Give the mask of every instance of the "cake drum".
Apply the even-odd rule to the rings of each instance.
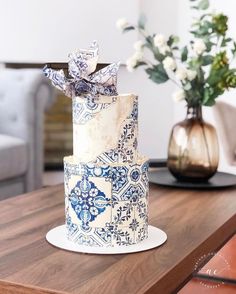
[[[165,232],[153,226],[149,225],[148,228],[148,238],[137,244],[126,246],[105,247],[91,246],[87,246],[76,244],[71,241],[67,240],[66,230],[66,226],[64,225],[55,227],[46,234],[46,240],[52,245],[65,250],[82,253],[99,254],[123,254],[139,252],[148,250],[159,246],[163,244],[167,240],[167,236]]]

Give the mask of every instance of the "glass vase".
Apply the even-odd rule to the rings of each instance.
[[[196,107],[187,107],[187,114],[185,119],[174,126],[171,133],[168,150],[168,158],[167,165],[169,170],[176,179],[180,181],[197,182],[204,182],[211,178],[217,171],[219,159],[219,148],[217,134],[215,128],[210,124],[204,121],[202,115],[202,110],[201,106]]]

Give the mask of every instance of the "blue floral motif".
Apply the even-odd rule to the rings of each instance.
[[[135,219],[133,219],[129,226],[130,229],[132,229],[132,231],[136,231],[137,230],[139,226],[139,222]]]
[[[104,152],[104,153],[98,156],[96,162],[98,163],[102,162],[101,163],[109,164],[110,163],[114,163],[118,162],[119,158],[120,158],[119,155],[119,151],[115,149],[111,150],[107,151],[109,152]]]
[[[127,177],[128,171],[127,167],[123,166],[121,167],[117,167],[112,169],[111,175],[112,185],[112,190],[117,192],[118,191],[124,186],[128,183],[128,179]]]
[[[70,234],[74,234],[78,229],[78,226],[72,222],[71,218],[72,217],[68,216],[66,218],[66,224],[67,230],[68,230]]]
[[[86,103],[85,103],[87,108],[90,110],[94,110],[93,111],[98,108],[98,103],[95,102],[95,98],[89,98],[91,99],[87,99]]]
[[[130,202],[123,204],[123,203],[121,200],[118,205],[115,205],[119,207],[117,208],[116,206],[116,211],[114,216],[113,217],[113,222],[117,224],[122,224],[127,221],[131,219],[133,215],[133,211],[134,211],[132,203]]]
[[[132,181],[136,182],[140,179],[141,173],[140,175],[140,170],[136,168],[131,171],[130,176]]]
[[[72,175],[88,176],[95,177],[103,177],[108,178],[110,174],[111,170],[111,167],[108,165],[100,165],[100,166],[93,163],[89,163],[87,164],[83,163],[71,164],[66,161],[66,159],[65,158],[64,165],[64,169],[65,177],[67,180],[71,178]]]
[[[138,229],[136,240],[136,242],[140,242],[148,238],[148,225],[149,224],[145,223]]]
[[[78,219],[82,221],[82,228],[86,229],[89,227],[89,223],[95,220],[98,215],[105,211],[106,207],[110,205],[110,201],[103,192],[98,189],[92,181],[89,181],[88,177],[83,176],[80,182],[79,180],[76,185],[69,195],[69,199],[73,208],[77,215]]]
[[[147,173],[148,172],[149,164],[147,160],[146,162],[145,162],[141,165],[141,169],[142,173]]]
[[[126,246],[134,244],[134,241],[133,236],[131,236],[129,231],[124,229],[119,229],[115,232],[114,237],[116,244],[122,246]]]
[[[115,244],[118,245],[131,245],[135,243],[134,236],[135,235],[131,234],[129,228],[127,227],[122,228],[122,229],[117,226],[119,225],[112,223],[107,223],[106,226],[106,228],[111,234]]]
[[[138,185],[130,185],[126,191],[121,195],[121,199],[124,200],[129,200],[134,203],[137,202],[138,202],[139,199],[145,196],[145,191],[141,185],[137,184]]]
[[[117,96],[110,98],[110,102],[102,103],[98,102],[100,101],[94,97],[89,97],[84,101],[79,102],[75,96],[73,99],[73,123],[78,124],[84,124],[93,118],[104,109],[106,109],[111,105],[117,100]]]
[[[106,244],[110,244],[111,242],[112,235],[111,231],[110,231],[106,228],[96,228],[95,230],[95,234]]]
[[[138,121],[138,105],[137,96],[134,102],[133,109],[131,114],[131,118],[135,119],[134,120],[134,121]]]
[[[148,221],[148,217],[147,204],[145,201],[138,201],[136,204],[136,209],[137,207],[136,213],[138,213],[138,217],[143,221],[141,222],[146,222]]]
[[[149,183],[148,174],[149,173],[145,172],[143,174],[142,172],[141,182],[143,185],[146,191],[147,189],[148,191],[149,185]]]
[[[74,242],[81,245],[96,247],[100,247],[104,245],[96,239],[93,235],[89,235],[81,233],[79,233],[77,237],[73,239],[73,243]]]

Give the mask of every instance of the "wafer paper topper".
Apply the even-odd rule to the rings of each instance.
[[[50,68],[46,65],[43,69],[44,75],[51,80],[53,86],[64,92],[65,95],[72,98],[76,96],[87,97],[95,97],[100,95],[104,95],[109,96],[117,95],[117,74],[119,67],[119,63],[113,63],[95,72],[99,57],[99,50],[98,45],[95,40],[88,49],[81,49],[74,53],[69,54],[68,68],[68,72],[69,76],[67,77],[62,69],[60,70],[55,70]]]

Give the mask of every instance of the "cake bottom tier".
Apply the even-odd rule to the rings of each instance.
[[[89,246],[100,246],[104,247],[124,245],[131,245],[140,242],[148,237],[148,166],[146,158],[140,158],[135,164],[109,165],[99,165],[91,163],[86,164],[78,162],[74,156],[64,157],[65,191],[65,208],[67,233],[68,239],[76,243]]]

